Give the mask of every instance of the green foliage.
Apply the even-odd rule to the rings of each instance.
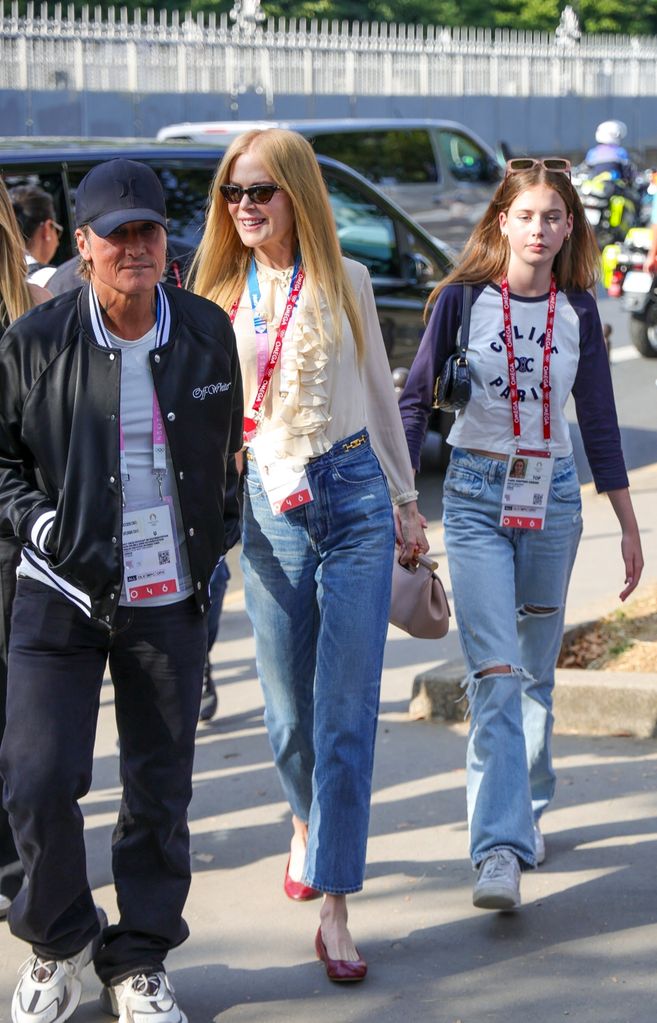
[[[492,13],[494,27],[524,30],[530,30],[548,32],[553,32],[558,24],[563,5],[557,0],[500,0],[490,9],[489,20]]]
[[[618,33],[631,35],[642,34],[657,35],[657,0],[642,0],[641,4],[629,5],[623,0],[580,0],[577,11],[582,27],[591,33]]]
[[[566,0],[262,0],[263,11],[269,16],[356,21],[382,21],[406,24],[500,28],[554,32]],[[633,35],[657,35],[657,0],[643,0],[638,4],[628,4],[626,0],[570,0],[579,18],[582,32]],[[116,8],[124,6],[130,11],[154,7],[157,11],[188,10],[220,13],[231,11],[233,0],[135,0],[117,0]],[[19,0],[19,14],[24,15],[28,6],[25,0]],[[73,5],[78,16],[85,5],[76,0]],[[34,5],[35,14],[39,15],[40,5],[37,1]]]

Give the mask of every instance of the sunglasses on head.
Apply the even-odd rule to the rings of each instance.
[[[220,186],[220,191],[223,197],[228,204],[239,204],[242,200],[243,196],[246,194],[251,202],[260,205],[269,203],[277,191],[282,191],[280,186],[273,184],[256,184],[246,188],[233,184],[224,184]]]
[[[571,163],[568,159],[559,157],[548,157],[541,159],[526,157],[519,157],[509,159],[506,164],[506,168],[505,177],[514,173],[518,173],[531,170],[538,166],[543,167],[546,171],[558,173],[566,173],[570,179],[571,169]]]

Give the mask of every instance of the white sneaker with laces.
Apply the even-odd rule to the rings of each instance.
[[[473,892],[473,903],[477,908],[507,911],[515,909],[521,905],[520,888],[520,867],[517,857],[509,850],[503,848],[492,851],[480,864]]]
[[[11,1008],[12,1023],[61,1023],[69,1018],[77,1008],[81,998],[82,986],[79,976],[91,960],[99,940],[97,935],[79,954],[64,960],[57,960],[31,955],[19,969],[20,977],[13,996]],[[102,909],[96,908],[101,929],[107,924],[107,919]]]
[[[167,976],[164,972],[137,974],[117,983],[104,987],[100,997],[101,1008],[106,1012],[119,1018],[119,1023],[187,1023],[187,1018],[177,1004],[173,987]]]
[[[543,863],[546,855],[544,838],[541,831],[538,823],[534,823],[534,837],[536,862],[537,866]]]

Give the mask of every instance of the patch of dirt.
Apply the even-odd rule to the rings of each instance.
[[[588,626],[564,641],[557,667],[568,668],[615,670],[629,672],[657,672],[657,583],[642,589],[620,609]]]

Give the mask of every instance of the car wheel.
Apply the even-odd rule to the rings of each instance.
[[[650,302],[644,319],[631,315],[630,326],[630,334],[632,342],[641,355],[647,358],[657,358],[657,303]]]

